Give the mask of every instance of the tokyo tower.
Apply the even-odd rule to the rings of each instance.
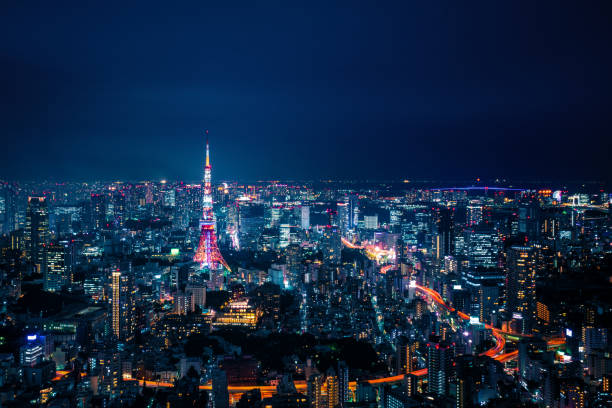
[[[198,248],[193,258],[194,262],[200,263],[201,267],[207,267],[212,270],[219,268],[219,264],[223,265],[229,272],[231,270],[222,256],[218,248],[215,230],[215,223],[212,204],[211,183],[211,171],[212,167],[210,163],[208,138],[207,136],[206,149],[206,158],[204,170],[203,197],[203,209],[202,216],[200,220],[200,239]],[[205,132],[208,136],[208,131]]]

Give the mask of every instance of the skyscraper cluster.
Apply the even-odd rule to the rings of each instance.
[[[203,180],[196,182],[3,183],[0,192],[2,306],[0,340],[0,396],[4,404],[122,406],[300,407],[535,406],[560,408],[610,405],[611,349],[608,332],[612,315],[609,297],[612,253],[610,195],[600,189],[557,189],[532,184],[518,190],[502,185],[439,189],[431,182],[220,182],[213,179],[207,145]]]

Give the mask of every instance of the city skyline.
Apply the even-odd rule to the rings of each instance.
[[[111,2],[9,2],[0,6],[0,304],[0,404],[1,408],[612,408],[612,116],[610,112],[612,89],[612,2],[569,3],[521,2],[307,2]]]

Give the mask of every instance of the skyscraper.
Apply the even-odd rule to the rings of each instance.
[[[405,338],[399,342],[397,349],[397,374],[406,374],[411,372],[415,370],[414,357],[415,359],[416,344]]]
[[[201,232],[199,245],[194,257],[194,262],[200,263],[204,267],[211,269],[218,269],[219,265],[223,265],[228,271],[230,269],[220,252],[217,245],[217,241],[215,229],[215,222],[213,210],[213,206],[211,186],[211,173],[212,167],[210,163],[209,152],[209,145],[207,139],[206,146],[206,155],[204,173],[203,189],[202,208],[202,216],[200,220],[200,230]]]
[[[125,222],[126,208],[126,203],[125,194],[122,192],[116,192],[113,197],[113,210],[114,222],[117,227],[123,227]]]
[[[44,265],[44,248],[49,240],[49,218],[47,205],[45,197],[28,197],[28,204],[26,214],[25,239],[26,249],[26,253],[28,260],[34,263],[38,271],[41,272]]]
[[[343,360],[338,363],[338,369],[337,376],[338,374],[339,403],[341,407],[344,407],[346,402],[348,402],[350,397],[349,392],[349,371],[348,366]]]
[[[107,205],[106,200],[106,196],[102,194],[92,194],[91,197],[92,219],[94,229],[98,230],[104,228],[106,225],[106,211]]]
[[[455,239],[454,228],[453,213],[451,209],[447,208],[441,208],[438,210],[437,225],[437,229],[440,239],[440,258],[449,255],[454,255],[455,247],[454,237]]]
[[[331,264],[336,264],[340,263],[342,246],[341,238],[339,229],[335,226],[328,226],[324,229],[321,242],[321,246],[323,254],[323,258],[324,262]]]
[[[350,194],[345,197],[345,201],[348,205],[348,227],[351,231],[357,226],[357,222],[359,213],[359,207],[358,209],[359,203],[358,196],[355,194]]]
[[[48,291],[60,291],[65,286],[72,283],[72,277],[69,262],[67,262],[68,250],[63,244],[50,244],[45,247],[44,285],[44,289]]]
[[[310,207],[308,206],[302,206],[301,209],[301,227],[307,231],[310,227]]]
[[[508,249],[506,264],[506,310],[513,319],[517,319],[522,321],[522,329],[523,333],[530,333],[533,327],[536,315],[536,284],[535,280],[536,270],[536,261],[533,247],[514,246]]]
[[[128,266],[127,270],[122,271],[118,268],[112,272],[111,290],[112,300],[112,331],[114,336],[121,341],[128,341],[132,340],[134,335],[135,321],[134,286],[130,269]]]
[[[454,349],[452,345],[446,342],[439,342],[436,338],[432,338],[427,345],[428,353],[427,363],[428,365],[428,379],[429,393],[442,396],[448,395],[449,387],[449,382],[451,374],[452,364],[452,359],[454,355]]]
[[[344,236],[346,236],[349,229],[349,207],[347,203],[343,202],[337,202],[338,221],[338,225],[340,229],[340,233]]]

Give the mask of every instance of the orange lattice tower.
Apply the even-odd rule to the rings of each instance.
[[[212,167],[210,163],[209,152],[208,131],[206,131],[207,138],[206,147],[206,158],[204,170],[203,197],[203,209],[202,216],[200,220],[200,228],[201,234],[198,248],[194,256],[193,260],[199,263],[203,268],[216,269],[222,264],[228,271],[231,271],[229,267],[218,249],[215,228],[215,224],[212,201],[211,178],[211,171]]]

